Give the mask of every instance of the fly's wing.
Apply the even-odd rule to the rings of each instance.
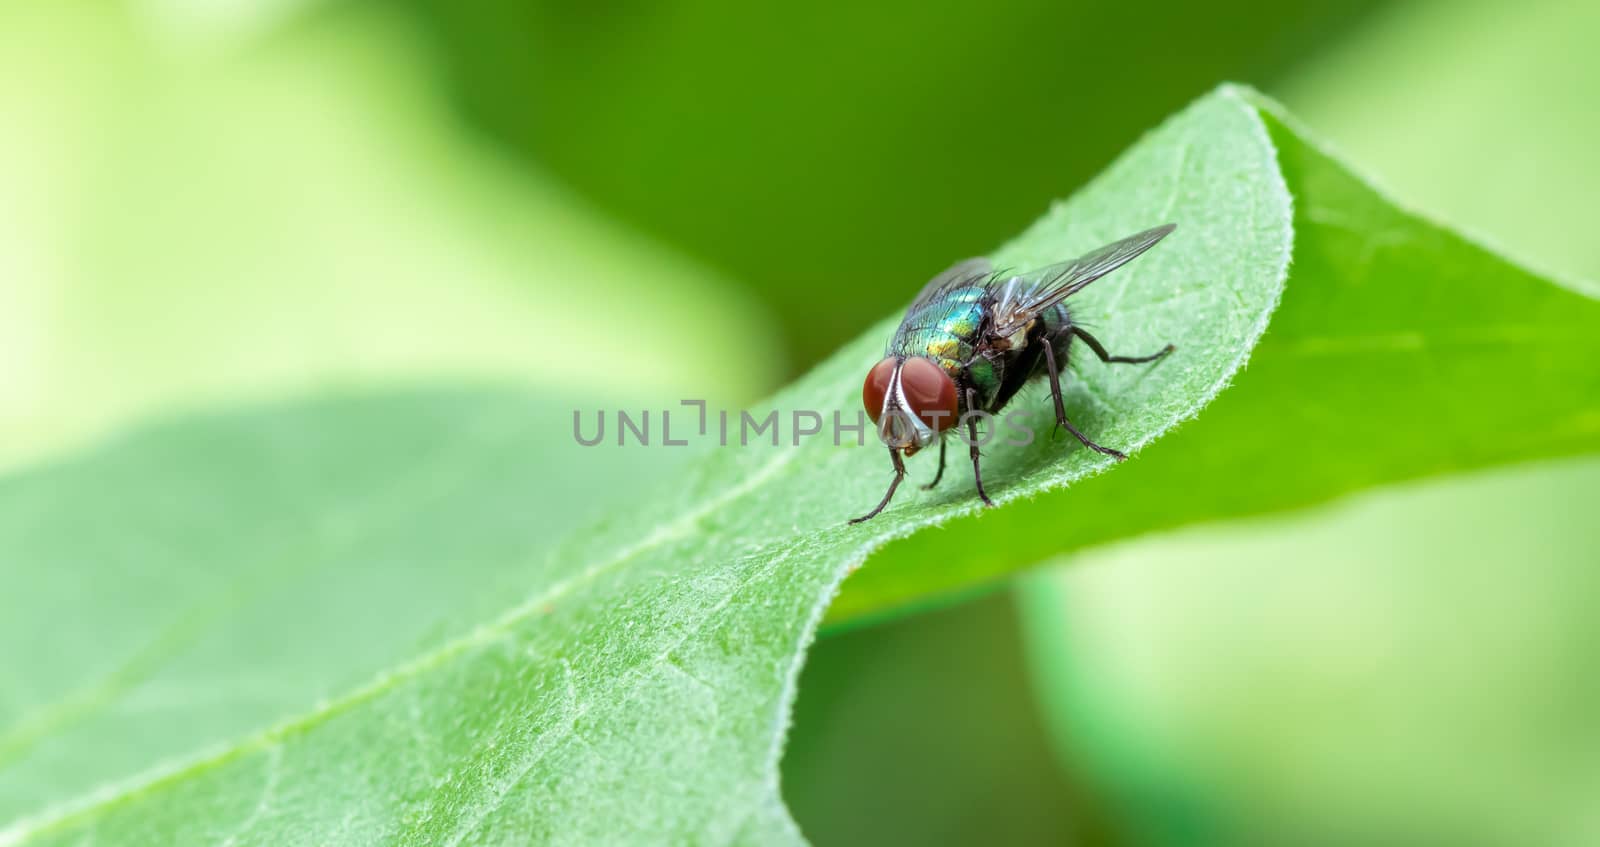
[[[932,278],[918,294],[908,309],[908,313],[917,311],[919,307],[936,300],[947,290],[987,280],[993,273],[993,263],[986,258],[976,257],[961,261]]]
[[[996,282],[997,296],[991,333],[996,338],[1008,337],[1024,327],[1035,317],[1095,281],[1142,254],[1175,229],[1175,224],[1169,224],[1141,232],[1105,246],[1076,259]]]

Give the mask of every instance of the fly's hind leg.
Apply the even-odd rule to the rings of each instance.
[[[1076,428],[1067,417],[1067,404],[1061,400],[1061,372],[1056,364],[1056,348],[1050,342],[1050,338],[1040,338],[1040,343],[1045,344],[1045,367],[1050,369],[1050,395],[1056,402],[1056,422],[1086,447],[1120,461],[1126,460],[1126,453],[1096,444]],[[1084,341],[1105,362],[1151,362],[1173,351],[1171,344],[1157,354],[1141,359],[1131,359],[1127,357],[1108,357],[1105,347],[1075,327],[1072,332]],[[1067,344],[1072,340],[1072,335],[1067,335]]]
[[[1144,356],[1111,356],[1100,342],[1081,327],[1072,326],[1071,333],[1084,341],[1103,363],[1124,363],[1135,364],[1153,362],[1161,359],[1175,350],[1175,346],[1170,343],[1156,353]]]

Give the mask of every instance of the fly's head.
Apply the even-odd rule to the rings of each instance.
[[[863,400],[866,411],[877,426],[880,439],[889,447],[909,456],[932,443],[940,433],[954,427],[958,420],[958,403],[955,383],[945,370],[927,358],[890,356],[877,363],[869,372],[863,385]]]

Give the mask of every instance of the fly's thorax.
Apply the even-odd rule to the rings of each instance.
[[[944,292],[935,299],[916,304],[907,314],[890,347],[902,355],[916,355],[957,360],[965,358],[975,342],[987,308],[986,291],[980,286],[962,286]]]
[[[925,357],[940,362],[960,362],[971,356],[975,348],[974,338],[951,332],[941,325],[907,327],[891,342],[891,351],[897,355]]]

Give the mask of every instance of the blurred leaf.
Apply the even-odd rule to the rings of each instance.
[[[508,839],[581,843],[798,840],[777,794],[776,769],[795,672],[816,624],[842,576],[884,540],[979,508],[964,485],[909,497],[869,525],[845,525],[880,496],[888,471],[880,448],[841,449],[820,438],[798,447],[713,450],[654,495],[555,546],[549,529],[564,520],[513,521],[553,498],[585,499],[564,487],[582,471],[544,461],[569,435],[568,421],[547,419],[534,434],[517,429],[516,398],[452,396],[397,415],[332,406],[173,426],[78,464],[10,481],[0,548],[21,561],[7,597],[7,669],[24,698],[6,721],[4,815],[16,820],[0,842],[68,842],[97,833],[130,843],[379,841],[435,844]],[[1201,101],[1133,148],[1116,166],[997,255],[1006,265],[1038,266],[1170,217],[1185,228],[1149,255],[1098,285],[1098,308],[1118,345],[1177,338],[1183,349],[1154,369],[1091,370],[1087,377],[1140,410],[1096,430],[1108,442],[1134,449],[1203,405],[1242,362],[1280,292],[1290,244],[1288,200],[1255,110],[1229,91]],[[994,457],[997,499],[1014,500],[1102,469],[1102,456],[1041,441]],[[861,377],[893,324],[886,322],[773,401],[778,410],[849,408],[853,422]],[[71,609],[72,661],[21,648],[29,634],[59,630]],[[521,602],[492,616],[480,611],[514,585]],[[377,628],[354,658],[341,656],[354,630]],[[417,417],[437,423],[420,446],[405,422]],[[456,427],[486,425],[497,451]],[[476,578],[495,579],[499,594],[474,590]],[[350,683],[377,666],[390,668],[362,686]],[[1196,309],[1214,318],[1199,325],[1183,320]],[[392,434],[372,421],[396,418]]]
[[[97,2],[0,5],[0,108],[8,128],[0,146],[0,304],[0,465],[82,440],[156,409],[293,393],[312,386],[469,376],[610,393],[642,386],[673,399],[714,390],[729,400],[747,400],[768,387],[778,366],[766,316],[724,282],[616,227],[537,174],[511,164],[454,123],[418,72],[418,39],[380,6],[353,7],[267,40],[220,53],[173,49]]]
[[[1264,115],[1294,199],[1295,251],[1290,284],[1248,368],[1207,414],[1119,472],[982,517],[962,519],[950,532],[917,536],[891,545],[849,582],[829,613],[837,621],[981,584],[1056,554],[1159,529],[1306,505],[1378,484],[1524,459],[1592,452],[1600,438],[1600,300],[1523,270],[1458,236],[1397,207],[1285,124],[1269,106]],[[1089,395],[1067,405],[1089,411],[1089,432],[1100,431],[1113,411]],[[1201,328],[1215,319],[1203,310],[1187,309],[1186,319]],[[1151,312],[1125,300],[1130,323]],[[1182,349],[1193,329],[1169,330]],[[1095,393],[1120,401],[1121,391]],[[1116,340],[1126,329],[1101,334]]]
[[[1600,675],[1594,660],[1600,637],[1595,598],[1600,595],[1600,530],[1591,515],[1600,491],[1600,463],[1592,459],[1388,492],[1291,520],[1187,531],[1076,557],[1071,566],[1027,579],[1021,597],[1035,676],[1062,753],[1113,798],[1119,819],[1147,844],[1428,844],[1572,847],[1595,844],[1600,832],[1594,799],[1600,771]]]
[[[1600,148],[1600,110],[1594,107],[1600,74],[1593,47],[1600,28],[1600,4],[1575,0],[1539,0],[1517,3],[1431,1],[1395,5],[1335,48],[1298,67],[1271,89],[1303,119],[1353,158],[1380,174],[1397,195],[1446,213],[1448,221],[1489,233],[1518,255],[1536,258],[1538,266],[1600,278],[1600,242],[1591,235],[1595,198],[1600,195],[1600,168],[1595,167],[1595,150]]]
[[[1010,593],[996,592],[969,603],[821,638],[808,652],[781,768],[783,797],[801,829],[813,843],[834,847],[894,845],[969,847],[976,844],[1108,846],[1108,828],[1091,799],[1074,790],[1052,749],[1028,675]]]

